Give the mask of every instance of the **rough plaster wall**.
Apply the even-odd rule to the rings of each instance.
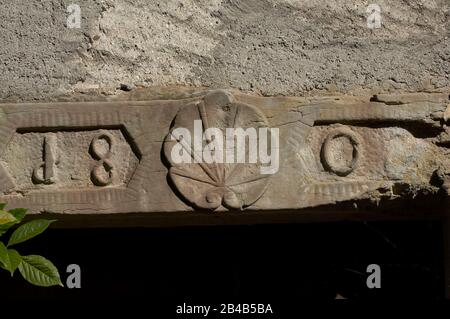
[[[0,0],[0,101],[50,100],[63,96],[93,92],[109,95],[117,94],[122,83],[122,88],[177,85],[192,87],[212,87],[235,88],[267,95],[296,95],[332,93],[369,94],[392,91],[442,91],[450,88],[450,2],[446,0],[388,0],[365,1],[334,0],[324,1],[298,0],[187,0],[183,1],[107,0]],[[82,29],[65,28],[66,8],[69,3],[79,3],[82,13]],[[378,3],[382,9],[382,28],[372,30],[366,27],[366,8],[369,3]]]

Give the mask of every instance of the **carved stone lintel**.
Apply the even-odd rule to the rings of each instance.
[[[46,212],[64,214],[87,214],[140,213],[145,214],[186,213],[188,217],[193,211],[204,210],[220,212],[234,211],[273,212],[301,212],[308,208],[339,203],[370,203],[375,207],[382,201],[389,202],[404,198],[412,199],[429,195],[434,199],[449,197],[450,152],[445,137],[448,132],[448,94],[431,94],[381,95],[373,97],[319,97],[315,98],[261,97],[217,89],[180,100],[30,104],[0,104],[0,182],[0,202],[7,202],[9,207],[28,207],[33,212]],[[251,145],[245,143],[244,161],[200,161],[198,157],[217,158],[219,139],[227,146],[227,129],[256,129],[257,158],[251,161]],[[276,148],[279,162],[272,174],[263,173],[261,169],[270,165],[259,153],[263,139]],[[195,137],[196,123],[200,123],[200,153],[193,142],[175,134],[182,129]],[[190,163],[175,161],[172,154],[175,147],[191,159]],[[237,142],[225,151],[237,154]]]

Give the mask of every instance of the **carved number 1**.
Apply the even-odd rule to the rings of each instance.
[[[94,184],[100,186],[104,186],[109,185],[112,181],[115,175],[115,171],[113,166],[109,158],[111,154],[111,150],[113,145],[113,137],[106,133],[102,133],[93,139],[90,145],[90,152],[93,158],[97,159],[98,163],[94,166],[91,172],[91,179]],[[102,151],[99,145],[99,140],[104,140],[108,145],[108,149],[106,153],[102,153]],[[107,178],[101,172],[102,168],[106,172]]]
[[[54,182],[55,172],[54,167],[56,163],[56,159],[55,157],[54,150],[56,147],[56,138],[53,134],[44,138],[44,155],[43,161],[37,166],[33,169],[32,179],[35,184],[53,184]]]

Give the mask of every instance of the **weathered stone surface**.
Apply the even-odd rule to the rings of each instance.
[[[94,93],[110,95],[135,87],[182,85],[193,87],[231,88],[268,95],[313,95],[339,92],[359,95],[403,91],[410,92],[444,90],[450,88],[450,25],[448,0],[375,1],[381,8],[381,29],[367,28],[367,8],[371,1],[330,0],[326,1],[298,0],[166,0],[162,1],[134,0],[19,0],[11,1],[1,0],[0,5],[0,74],[0,100],[5,101],[52,101],[63,95]],[[80,4],[82,18],[80,30],[66,28],[67,8],[70,3]]]
[[[128,182],[138,163],[138,159],[123,135],[120,129],[98,130],[88,130],[82,131],[36,132],[19,132],[14,134],[1,159],[11,176],[15,177],[16,191],[26,191],[36,189],[86,188],[92,186],[123,185]],[[116,166],[112,170],[113,162]],[[106,171],[111,172],[111,177]],[[100,169],[104,165],[106,169]]]
[[[169,173],[172,181],[186,200],[197,208],[216,209],[222,205],[231,209],[242,209],[251,205],[258,200],[267,188],[270,174],[261,174],[260,169],[261,164],[258,160],[253,163],[246,162],[240,163],[204,163],[201,158],[196,161],[199,163],[175,163],[172,157],[172,150],[175,144],[181,141],[172,139],[172,134],[169,134],[164,143],[165,156],[171,167]],[[224,132],[229,128],[240,128],[245,130],[249,128],[267,128],[269,124],[267,118],[256,108],[247,104],[237,102],[232,95],[224,91],[216,91],[206,95],[203,101],[190,103],[179,111],[172,125],[172,131],[178,128],[185,128],[194,133],[194,120],[201,122],[206,135],[207,128],[217,128]],[[184,150],[194,159],[203,155],[196,153],[193,141],[183,144]],[[250,146],[247,142],[244,155],[249,159]],[[207,136],[209,142],[213,137]]]
[[[448,94],[381,95],[373,97],[336,96],[312,98],[262,97],[242,94],[238,92],[218,90],[195,94],[189,98],[169,100],[31,104],[0,104],[0,144],[2,151],[0,158],[1,200],[13,207],[28,207],[34,212],[65,214],[91,214],[139,213],[149,216],[170,216],[175,213],[187,216],[200,213],[206,216],[229,211],[233,214],[243,214],[290,211],[300,214],[304,209],[339,203],[364,203],[375,207],[381,201],[388,202],[403,198],[428,198],[447,203],[450,186],[450,159],[448,145],[439,138],[447,129],[445,116],[449,99]],[[200,120],[205,128],[216,127],[222,130],[231,127],[279,128],[279,170],[274,174],[266,175],[259,173],[260,163],[212,163],[207,165],[174,163],[169,154],[176,141],[169,138],[175,128],[182,127],[192,131],[193,120]]]

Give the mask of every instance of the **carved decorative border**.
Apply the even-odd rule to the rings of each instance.
[[[5,200],[12,206],[31,207],[37,205],[43,206],[65,204],[89,204],[101,203],[102,201],[129,202],[138,201],[139,184],[143,177],[148,166],[139,167],[145,158],[132,131],[126,128],[140,119],[137,113],[129,109],[125,111],[104,109],[96,111],[85,111],[89,106],[80,107],[79,104],[75,110],[41,110],[28,113],[18,112],[13,112],[2,119],[3,124],[0,128],[0,149],[5,149],[14,134],[18,131],[37,132],[78,129],[82,130],[91,129],[117,129],[124,130],[126,140],[133,152],[139,151],[137,155],[139,161],[126,186],[106,187],[100,189],[78,190],[67,189],[62,191],[54,190],[49,191],[43,190],[31,190],[24,195],[20,194],[11,194],[0,196],[0,201]],[[14,188],[14,182],[4,167],[0,165],[0,182],[4,189]]]

